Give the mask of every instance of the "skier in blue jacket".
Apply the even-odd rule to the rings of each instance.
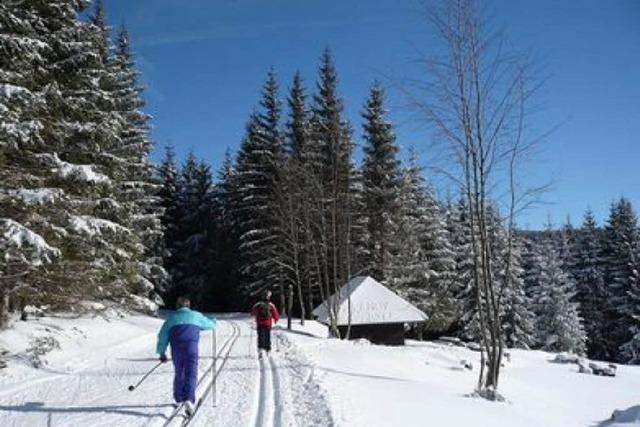
[[[166,354],[167,346],[171,344],[171,354],[175,371],[173,387],[174,400],[179,404],[184,403],[187,415],[192,415],[194,409],[198,367],[198,344],[201,330],[213,330],[216,326],[216,320],[207,318],[203,314],[190,309],[190,300],[186,297],[182,296],[177,299],[176,305],[177,310],[166,319],[158,335],[157,352],[160,356],[159,360],[164,363],[168,360]]]

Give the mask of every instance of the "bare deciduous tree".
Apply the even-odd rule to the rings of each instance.
[[[508,218],[504,220],[508,235],[508,245],[512,247],[516,214],[534,198],[542,188],[525,190],[520,188],[516,178],[521,159],[529,153],[539,138],[526,139],[528,111],[531,96],[538,87],[534,83],[532,63],[527,56],[507,52],[502,34],[492,30],[478,0],[443,0],[425,5],[424,15],[434,30],[441,49],[432,55],[423,55],[419,61],[426,73],[425,78],[401,87],[420,117],[434,129],[437,141],[450,161],[445,173],[456,183],[465,199],[471,224],[471,244],[474,263],[473,280],[480,323],[481,365],[477,391],[482,396],[493,400],[500,398],[497,390],[504,347],[504,340],[500,312],[502,289],[510,283],[501,283],[493,276],[491,247],[488,232],[488,211],[493,203],[507,204]],[[510,267],[511,254],[509,249],[506,264],[507,273]]]

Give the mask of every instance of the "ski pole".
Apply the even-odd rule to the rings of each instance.
[[[217,357],[217,349],[216,334],[215,330],[212,330],[212,348],[213,360],[214,360],[212,368],[213,381],[212,398],[212,404],[215,409],[217,402],[217,377],[216,373]]]
[[[158,362],[155,366],[148,371],[138,382],[138,383],[134,385],[130,385],[128,388],[129,391],[132,391],[136,389],[142,382],[146,380],[146,378],[158,368],[164,362]]]

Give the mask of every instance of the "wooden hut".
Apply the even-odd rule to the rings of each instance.
[[[340,336],[345,337],[350,323],[351,327],[349,339],[365,338],[373,343],[391,345],[404,345],[405,324],[424,322],[427,318],[426,314],[371,277],[365,276],[360,276],[354,278],[337,292],[312,311],[318,321],[329,326],[331,322],[330,312],[336,318]]]

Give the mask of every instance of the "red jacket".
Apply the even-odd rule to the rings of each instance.
[[[280,315],[277,309],[273,303],[269,302],[269,305],[271,313],[271,319],[258,319],[257,306],[260,302],[258,302],[252,307],[251,312],[252,316],[255,317],[257,325],[260,326],[272,327],[273,323],[277,323],[280,317]]]

